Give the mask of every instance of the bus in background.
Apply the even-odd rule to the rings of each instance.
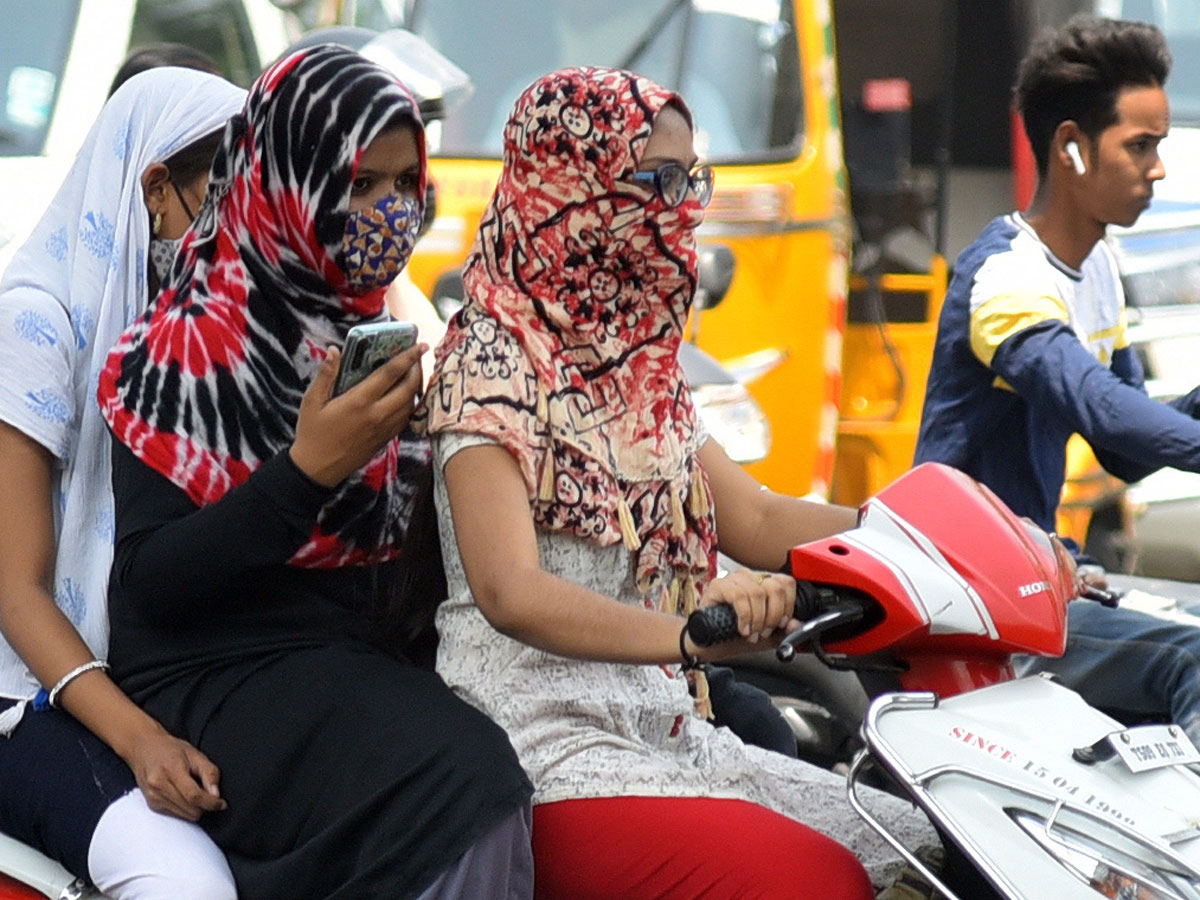
[[[0,259],[0,272],[32,229],[62,181],[105,100],[110,83],[129,50],[148,43],[173,42],[186,44],[209,55],[230,79],[247,87],[264,64],[274,59],[289,43],[286,15],[266,0],[43,0],[37,3],[7,3],[0,41],[0,82],[5,94],[0,111]]]

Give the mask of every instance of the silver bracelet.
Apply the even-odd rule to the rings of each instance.
[[[66,673],[50,691],[48,697],[48,704],[52,707],[57,707],[57,699],[62,690],[72,681],[82,674],[95,669],[102,669],[106,672],[112,671],[110,665],[104,660],[94,659],[79,666]]]

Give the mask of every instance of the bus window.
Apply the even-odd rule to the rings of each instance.
[[[138,0],[132,30],[130,47],[159,42],[169,42],[185,44],[203,52],[213,59],[225,75],[237,84],[248,85],[256,77],[265,61],[260,59],[243,2],[224,0]]]
[[[445,121],[440,155],[479,158],[500,156],[502,131],[513,101],[525,86],[548,71],[570,65],[601,65],[635,70],[687,96],[695,117],[701,154],[718,163],[793,157],[803,136],[803,100],[798,73],[797,37],[792,4],[771,0],[659,0],[651,10],[643,0],[612,0],[599,5],[570,0],[477,3],[473,0],[426,0],[415,4],[408,26],[468,71],[476,88],[474,96]],[[479,53],[483,47],[521,47],[521,53]]]

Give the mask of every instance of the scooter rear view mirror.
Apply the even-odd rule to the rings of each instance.
[[[722,301],[729,290],[735,270],[735,258],[731,249],[722,243],[702,246],[699,254],[697,288],[694,303],[696,310],[712,309]]]
[[[363,56],[396,74],[416,96],[423,120],[440,119],[467,100],[474,91],[474,86],[466,73],[420,37],[404,29],[394,28],[379,33],[364,44],[359,51]]]

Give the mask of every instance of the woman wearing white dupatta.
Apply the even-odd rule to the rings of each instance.
[[[183,170],[186,163],[204,172],[212,158],[203,149],[240,107],[246,92],[217,77],[185,69],[161,68],[131,78],[105,106],[54,200],[0,281],[0,633],[0,792],[0,831],[30,843],[116,900],[231,900],[236,896],[226,861],[194,821],[204,812],[222,809],[216,767],[193,747],[171,736],[123,695],[105,674],[108,633],[106,603],[113,534],[110,446],[95,398],[98,372],[114,339],[147,304],[158,281],[153,266],[167,264],[203,195],[204,177]]]

